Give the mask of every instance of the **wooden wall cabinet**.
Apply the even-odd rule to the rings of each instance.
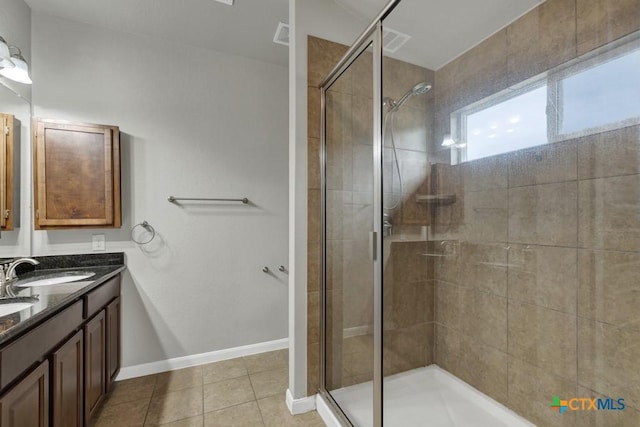
[[[0,228],[4,231],[8,231],[13,230],[19,226],[20,213],[19,208],[20,193],[19,189],[20,173],[20,163],[19,159],[20,145],[20,132],[21,124],[13,115],[0,113],[1,140],[0,149]]]
[[[35,229],[96,228],[119,228],[121,224],[120,169],[120,143],[118,127],[104,125],[80,124],[47,120],[37,120],[34,142],[34,221]]]

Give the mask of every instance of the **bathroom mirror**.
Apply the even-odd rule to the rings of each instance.
[[[11,200],[9,216],[11,220],[9,230],[3,228],[0,233],[0,258],[9,258],[30,255],[30,195],[29,186],[23,184],[29,181],[30,167],[29,163],[31,112],[30,102],[4,80],[0,77],[0,118],[2,118],[2,125],[0,130],[5,134],[0,149],[0,185],[3,200]],[[13,137],[13,150],[8,150],[6,137]],[[13,173],[12,179],[7,180],[7,173]],[[4,217],[7,213],[4,207],[0,213]],[[6,129],[12,125],[14,129]],[[6,135],[8,130],[11,135]]]

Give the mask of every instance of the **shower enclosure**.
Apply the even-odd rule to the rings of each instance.
[[[320,186],[321,203],[320,400],[346,426],[640,426],[640,94],[640,8],[637,1],[578,0],[455,2],[395,0],[389,2],[321,83]]]

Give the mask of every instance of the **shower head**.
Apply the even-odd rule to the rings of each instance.
[[[385,101],[390,107],[390,111],[394,111],[400,108],[410,97],[415,96],[421,95],[428,92],[432,87],[432,85],[425,82],[420,82],[413,87],[402,96],[401,98],[396,101],[386,98]]]
[[[415,95],[419,95],[428,92],[432,87],[431,85],[425,82],[420,82],[413,87],[410,92]]]

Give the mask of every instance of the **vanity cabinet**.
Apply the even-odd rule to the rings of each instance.
[[[73,123],[48,120],[37,120],[34,140],[34,221],[35,229],[96,228],[119,228],[121,224],[120,165],[120,148],[119,129],[115,126]]]
[[[0,227],[2,231],[9,231],[19,227],[19,189],[20,171],[19,164],[20,130],[21,124],[13,115],[0,113],[1,140],[0,149]]]
[[[50,425],[54,427],[77,427],[89,425],[91,416],[95,413],[109,391],[120,368],[120,286],[121,276],[117,275],[85,294],[68,306],[7,344],[0,347],[0,426],[38,427]]]
[[[4,427],[44,427],[49,426],[49,365],[47,359],[40,364],[26,377],[7,392],[0,399],[0,425]]]

